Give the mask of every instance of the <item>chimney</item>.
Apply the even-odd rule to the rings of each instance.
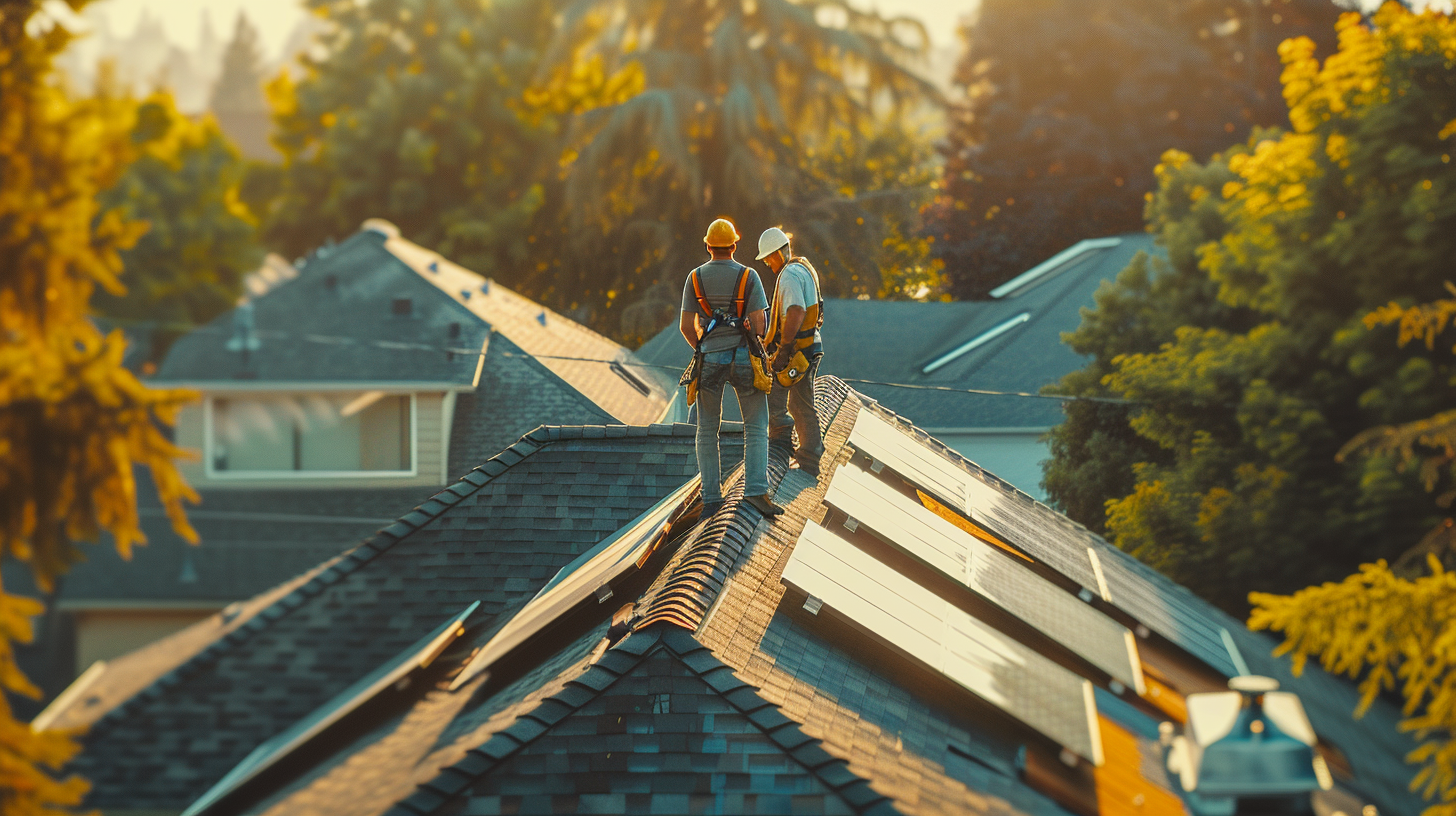
[[[242,370],[238,376],[249,376],[250,352],[260,349],[261,342],[256,332],[254,316],[254,305],[250,302],[244,301],[235,308],[233,315],[233,334],[226,344],[227,350],[242,353]]]
[[[1314,749],[1318,739],[1298,697],[1294,693],[1278,691],[1277,679],[1247,674],[1229,680],[1229,691],[1188,695],[1187,699],[1188,723],[1181,735],[1170,722],[1161,726],[1168,770],[1179,778],[1193,816],[1244,816],[1248,814],[1313,814],[1312,793],[1330,788],[1332,781],[1323,760]]]

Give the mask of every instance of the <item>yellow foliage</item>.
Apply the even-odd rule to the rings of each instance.
[[[19,0],[0,13],[0,179],[0,363],[0,551],[0,557],[27,565],[43,589],[79,557],[74,543],[109,531],[123,555],[143,539],[135,502],[134,466],[147,466],[178,532],[196,540],[183,515],[183,500],[197,500],[174,466],[181,452],[160,430],[191,395],[186,392],[149,390],[121,365],[124,345],[121,334],[102,335],[88,319],[88,303],[96,285],[121,293],[119,250],[130,246],[146,227],[98,210],[97,192],[112,185],[137,152],[130,138],[136,105],[104,95],[82,102],[71,101],[49,78],[51,60],[69,36],[58,26],[43,34],[28,36],[24,25],[40,5],[39,0]],[[0,811],[9,816],[56,814],[79,803],[87,788],[84,780],[51,776],[77,749],[67,734],[36,734],[14,719],[0,694]],[[0,690],[34,696],[38,693],[16,667],[12,644],[31,639],[30,618],[42,610],[38,602],[0,592]],[[180,128],[175,138],[189,139],[190,129]]]
[[[1404,704],[1403,730],[1414,732],[1420,744],[1406,759],[1423,765],[1410,787],[1442,802],[1425,810],[1425,816],[1451,816],[1456,813],[1456,712],[1456,573],[1445,571],[1434,556],[1429,557],[1430,575],[1408,581],[1393,574],[1384,561],[1363,565],[1358,573],[1338,583],[1328,583],[1286,596],[1252,593],[1248,596],[1254,607],[1248,626],[1284,633],[1285,639],[1275,653],[1291,655],[1297,675],[1314,656],[1326,671],[1358,679],[1362,697],[1357,715],[1363,714],[1382,691],[1399,688]]]

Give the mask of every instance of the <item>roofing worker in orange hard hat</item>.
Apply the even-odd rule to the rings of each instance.
[[[722,507],[719,439],[724,384],[732,383],[744,421],[745,502],[769,517],[784,512],[770,497],[767,469],[767,446],[769,373],[760,338],[765,330],[767,299],[757,272],[733,260],[739,236],[733,223],[721,217],[710,224],[704,240],[711,260],[690,272],[683,288],[680,329],[685,340],[695,349],[694,358],[681,382],[689,388],[689,404],[697,403],[696,453],[702,481],[703,516],[707,517]]]
[[[769,436],[771,441],[792,449],[791,434],[797,429],[799,443],[792,456],[803,472],[817,476],[824,447],[814,400],[814,381],[823,350],[819,329],[823,322],[823,301],[817,272],[806,258],[794,256],[790,247],[790,237],[781,229],[774,226],[760,236],[758,260],[763,260],[777,276],[776,289],[770,314],[770,324],[766,341],[771,351],[775,351],[771,366],[776,376],[769,398]]]

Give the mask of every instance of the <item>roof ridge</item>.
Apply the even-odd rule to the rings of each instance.
[[[735,485],[725,492],[725,506],[692,541],[680,548],[663,572],[664,577],[655,581],[641,602],[643,613],[637,626],[645,628],[661,621],[695,632],[702,623],[718,594],[722,592],[735,565],[753,537],[755,529],[764,518],[761,512],[742,501],[744,482],[741,476]],[[830,375],[815,380],[816,403],[821,421],[831,423],[837,414],[831,407],[843,403],[853,391],[843,381]],[[770,485],[777,487],[789,469],[789,453],[781,447],[770,445],[768,465]]]
[[[889,798],[875,791],[864,778],[850,770],[847,761],[830,754],[777,707],[758,694],[758,688],[742,680],[705,645],[670,623],[664,623],[635,631],[609,649],[582,674],[568,682],[563,690],[539,700],[534,708],[519,715],[512,725],[499,731],[458,762],[441,768],[433,779],[419,784],[415,793],[396,803],[383,816],[429,816],[472,784],[565,719],[602,694],[658,650],[666,650],[750,722],[773,743],[858,814],[899,814]]]
[[[308,599],[351,574],[465,498],[474,494],[512,467],[553,442],[573,437],[549,433],[552,428],[565,429],[573,426],[543,426],[537,428],[388,525],[341,554],[331,558],[335,563],[277,600],[257,611],[248,621],[223,635],[188,659],[114,707],[92,724],[85,737],[87,741],[105,732],[110,724],[128,715],[137,706],[162,696],[203,668],[289,613],[305,604]],[[548,430],[543,439],[537,432]],[[577,438],[605,438],[586,435]]]

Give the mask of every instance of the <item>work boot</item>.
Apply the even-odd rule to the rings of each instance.
[[[745,499],[746,503],[758,510],[766,517],[771,517],[780,515],[784,512],[784,508],[774,503],[770,494],[759,495],[751,496]]]

